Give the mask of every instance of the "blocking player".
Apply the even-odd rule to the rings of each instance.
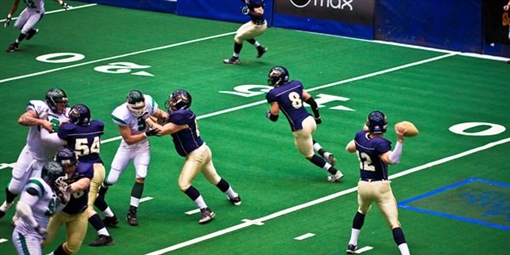
[[[264,0],[240,0],[247,5],[242,8],[242,13],[249,16],[251,20],[239,27],[234,38],[234,51],[232,57],[222,60],[226,64],[233,64],[237,65],[242,63],[239,57],[245,40],[254,46],[257,50],[257,58],[260,58],[268,49],[260,44],[255,38],[263,34],[267,28],[267,23],[264,17]]]
[[[315,165],[330,173],[326,179],[330,182],[338,182],[343,176],[342,172],[334,167],[336,159],[332,153],[325,151],[319,143],[314,140],[312,136],[316,129],[316,124],[322,123],[317,103],[309,93],[304,89],[303,85],[300,81],[296,80],[289,81],[289,72],[285,67],[279,66],[275,66],[270,71],[268,75],[268,84],[275,87],[266,94],[266,100],[270,105],[270,109],[266,113],[266,117],[275,123],[278,119],[280,110],[285,115],[290,125],[296,147],[304,157]],[[313,117],[308,113],[304,106],[303,101],[310,105],[314,115]],[[321,157],[317,156],[314,152],[318,152]]]
[[[12,176],[7,188],[5,189],[6,199],[0,207],[0,218],[2,218],[11,207],[15,198],[20,193],[30,177],[40,177],[41,170],[44,164],[53,159],[55,154],[61,146],[46,144],[41,141],[41,130],[56,131],[61,123],[68,121],[67,112],[69,111],[67,94],[61,88],[53,88],[46,91],[45,100],[30,100],[26,108],[26,112],[21,115],[18,120],[18,124],[29,127],[26,144],[22,150],[12,171]]]
[[[203,224],[209,222],[215,217],[215,213],[208,207],[200,193],[192,184],[193,181],[201,172],[207,180],[221,191],[225,193],[229,201],[236,206],[241,205],[241,198],[234,190],[227,181],[219,176],[212,162],[212,154],[210,149],[200,136],[196,120],[196,116],[190,108],[192,101],[191,95],[186,90],[176,90],[170,96],[166,104],[168,111],[168,116],[167,123],[162,126],[155,123],[152,119],[147,119],[148,124],[159,130],[158,135],[164,135],[169,134],[172,136],[175,148],[178,154],[186,159],[178,180],[179,189],[183,192],[193,201],[194,201],[201,212],[201,217],[198,224]]]
[[[29,40],[40,31],[34,27],[41,20],[44,15],[45,11],[44,4],[44,0],[35,0],[27,1],[25,0],[26,7],[20,14],[14,25],[14,27],[21,30],[19,35],[14,43],[10,44],[6,50],[8,52],[19,51],[19,45],[24,39]],[[12,20],[12,16],[16,11],[18,7],[20,0],[15,0],[5,20],[4,27],[8,26]],[[66,10],[73,7],[66,3],[61,0],[54,0],[58,3]]]
[[[88,221],[88,198],[90,183],[94,175],[94,170],[91,164],[79,164],[75,151],[69,148],[65,147],[56,152],[55,160],[62,165],[66,173],[66,182],[68,185],[68,190],[70,199],[64,208],[50,219],[47,229],[48,235],[46,239],[42,242],[42,247],[48,246],[53,240],[62,225],[65,225],[67,231],[66,240],[50,253],[52,255],[65,255],[77,253],[81,246],[87,231]]]
[[[20,218],[16,223],[12,236],[12,241],[16,250],[18,255],[33,254],[42,254],[41,241],[47,237],[46,227],[51,216],[55,214],[59,209],[63,209],[55,193],[58,178],[63,178],[65,173],[61,165],[54,161],[50,161],[43,166],[42,170],[41,177],[32,177],[24,188],[16,207],[16,211]]]
[[[351,153],[357,152],[360,163],[360,179],[357,186],[358,192],[358,209],[354,217],[352,225],[351,235],[346,252],[350,254],[356,253],[359,235],[364,223],[365,218],[371,207],[372,203],[376,203],[384,216],[389,227],[392,231],[393,237],[402,255],[409,255],[410,253],[398,217],[397,203],[391,189],[390,182],[388,179],[388,164],[398,164],[400,160],[402,152],[402,145],[404,141],[405,128],[398,126],[395,130],[397,137],[397,142],[393,151],[391,151],[391,142],[384,138],[388,123],[385,114],[379,111],[373,111],[368,116],[366,124],[363,130],[357,132],[354,139],[347,144],[346,150]]]
[[[85,104],[77,104],[72,107],[69,113],[69,122],[61,125],[57,133],[49,133],[44,130],[41,133],[43,141],[50,143],[65,145],[73,149],[78,157],[80,164],[87,164],[92,165],[94,172],[94,176],[91,182],[88,201],[88,221],[96,230],[99,237],[88,245],[97,246],[113,245],[114,241],[105,226],[100,217],[93,208],[96,198],[98,202],[99,206],[95,205],[102,211],[106,211],[106,215],[118,220],[109,207],[102,201],[104,197],[98,195],[99,189],[105,178],[105,168],[99,153],[100,153],[101,137],[104,133],[104,122],[97,120],[92,120],[90,109]]]
[[[115,108],[112,114],[112,120],[118,127],[122,140],[112,162],[110,171],[100,190],[100,196],[105,196],[108,187],[116,183],[123,171],[127,168],[128,164],[132,161],[136,170],[135,181],[131,193],[130,207],[126,219],[131,226],[138,226],[137,210],[143,193],[144,183],[147,173],[150,161],[150,144],[148,138],[150,136],[156,135],[158,130],[150,129],[145,120],[151,116],[158,118],[166,118],[167,114],[158,108],[158,104],[150,95],[146,95],[138,90],[132,90],[127,95],[126,102]],[[111,219],[106,218],[104,222],[109,223]]]

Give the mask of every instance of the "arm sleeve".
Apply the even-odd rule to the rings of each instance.
[[[35,228],[39,225],[38,224],[33,215],[32,210],[30,206],[27,202],[31,202],[26,200],[22,201],[21,200],[17,203],[16,210],[17,214],[26,222],[32,227]],[[24,196],[30,200],[34,200],[37,201],[37,196]]]
[[[304,102],[308,103],[310,105],[313,112],[315,118],[319,118],[320,116],[318,108],[318,105],[315,100],[311,97],[309,99]]]
[[[397,141],[397,142],[394,149],[391,153],[389,158],[392,165],[393,164],[398,164],[400,160],[402,152],[402,143]]]
[[[42,128],[41,131],[41,140],[44,142],[49,143],[53,145],[63,145],[67,144],[67,142],[59,138],[58,134],[56,133],[49,133],[49,131],[45,129]]]

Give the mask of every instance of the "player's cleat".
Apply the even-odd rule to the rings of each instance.
[[[329,152],[324,152],[324,157],[327,162],[333,166],[335,166],[335,165],[337,161],[333,154]]]
[[[349,244],[346,251],[347,254],[355,254],[355,252],[357,248],[357,246],[355,245]]]
[[[110,217],[105,217],[103,220],[103,224],[104,222],[105,226],[113,227],[117,225],[119,222],[119,220],[115,214],[114,216]]]
[[[136,211],[134,210],[130,210],[127,215],[127,218],[126,218],[129,224],[129,225],[133,226],[137,226],[138,225],[138,221],[136,215]]]
[[[339,180],[343,178],[343,174],[339,170],[333,175],[329,175],[327,178],[328,181],[331,182],[336,182],[341,181]]]
[[[228,64],[238,65],[242,63],[241,62],[240,59],[235,57],[230,57],[232,58],[225,59],[224,58],[223,63]]]
[[[208,208],[204,208],[200,209],[201,213],[201,217],[199,221],[199,224],[204,224],[210,221],[215,217],[215,213],[211,210]]]
[[[267,47],[260,46],[258,47],[257,48],[258,53],[256,57],[259,58],[266,53],[268,49]]]
[[[16,43],[12,43],[6,50],[6,52],[10,52],[19,51],[19,48],[17,44]]]
[[[96,240],[92,241],[94,242],[89,243],[89,246],[110,246],[116,244],[111,236],[103,235],[99,235]]]
[[[234,205],[237,206],[241,205],[242,202],[240,197],[239,195],[233,198],[229,198],[227,195],[227,199]]]
[[[24,39],[29,40],[33,37],[33,36],[37,34],[39,31],[38,29],[31,29],[27,34],[26,38]]]

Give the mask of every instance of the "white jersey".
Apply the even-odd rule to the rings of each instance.
[[[52,146],[41,141],[40,126],[31,126],[28,133],[27,138],[27,146],[30,152],[35,159],[45,161],[53,158],[56,153],[61,146]],[[40,100],[30,100],[27,107],[27,111],[30,109],[36,112],[39,118],[46,118],[53,123],[54,128],[58,128],[61,123],[68,121],[67,113],[69,112],[70,108],[67,107],[64,113],[60,114],[54,113],[44,101]]]
[[[37,177],[32,177],[29,181],[25,186],[23,191],[21,194],[20,201],[23,201],[25,196],[33,196],[26,191],[29,189],[34,189],[37,193],[38,199],[36,203],[31,207],[33,216],[38,224],[40,226],[46,228],[48,224],[50,217],[57,213],[57,204],[58,206],[57,198],[54,192],[50,186],[41,178]],[[16,231],[23,234],[32,233],[34,232],[34,227],[30,226],[21,216],[16,224]]]
[[[35,11],[40,13],[44,13],[45,12],[44,3],[45,5],[44,0],[33,0],[29,1],[24,1],[26,4],[26,8],[32,11]]]
[[[145,120],[140,117],[136,117],[129,111],[127,107],[127,103],[124,103],[116,108],[112,113],[112,119],[115,124],[121,126],[129,126],[133,135],[142,133],[146,132],[149,128]],[[145,110],[151,114],[149,115],[154,115],[158,110],[158,105],[150,95],[144,95],[145,101]],[[141,143],[147,139],[140,141]],[[121,141],[125,144],[124,140]]]

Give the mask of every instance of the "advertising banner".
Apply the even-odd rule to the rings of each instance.
[[[373,26],[374,0],[275,0],[275,13],[305,18],[309,18],[334,21],[339,22],[369,26]]]
[[[510,9],[505,10],[504,6],[508,4],[509,0],[492,0],[490,1],[486,0],[482,1],[483,7],[483,22],[485,42],[488,43],[493,43],[510,44]]]

